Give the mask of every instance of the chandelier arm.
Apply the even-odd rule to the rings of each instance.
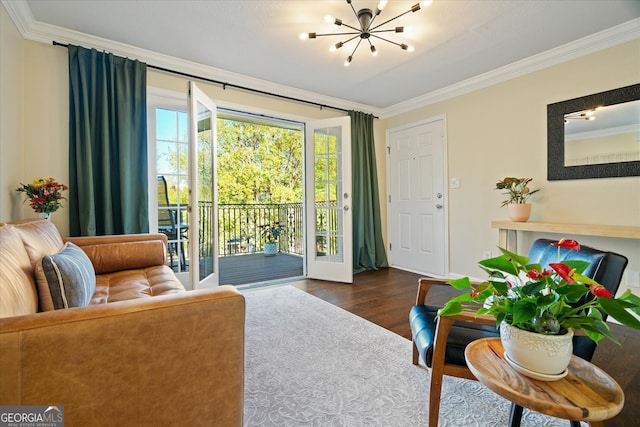
[[[396,29],[394,28],[390,29],[382,30],[369,31],[369,35],[370,34],[385,32],[396,32]]]
[[[353,56],[358,48],[362,40],[362,38],[360,38],[358,42],[352,52],[350,56],[353,57]]]
[[[351,1],[349,0],[347,0],[347,2],[350,6],[353,12],[355,17],[356,17],[357,22],[359,22],[358,17],[357,11],[355,9]]]
[[[374,34],[371,34],[371,37],[375,37],[376,38],[387,42],[395,45],[399,47],[402,47],[402,44],[397,43],[382,37],[378,36]]]
[[[359,36],[360,34],[360,32],[342,32],[340,33],[330,33],[316,34],[316,37],[325,36],[330,36],[349,35],[354,35]]]
[[[363,31],[360,29],[347,24],[345,24],[344,22],[340,25],[346,27],[347,27],[354,30],[358,32],[359,32]]]
[[[344,45],[357,38],[359,38],[359,35],[356,35],[342,42],[340,42]]]
[[[407,14],[414,11],[411,9],[386,21],[370,29],[369,32],[370,32],[390,22]]]

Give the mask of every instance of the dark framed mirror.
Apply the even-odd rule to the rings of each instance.
[[[547,105],[547,126],[548,148],[547,162],[548,180],[560,180],[636,176],[640,176],[640,83],[608,91]]]

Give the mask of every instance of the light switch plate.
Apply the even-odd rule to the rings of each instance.
[[[455,189],[456,189],[460,188],[461,184],[460,183],[460,178],[455,177],[450,179],[450,188]]]

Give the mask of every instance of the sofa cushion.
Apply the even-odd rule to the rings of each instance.
[[[135,269],[98,275],[96,278],[96,289],[92,298],[90,304],[104,304],[135,299],[151,297],[181,292],[185,292],[185,288],[176,277],[174,272],[167,265],[160,265],[141,269]]]
[[[30,260],[31,264],[34,269],[43,256],[53,254],[61,250],[64,244],[61,236],[55,225],[49,220],[42,219],[37,221],[32,219],[13,222],[12,225],[17,231],[21,238]]]
[[[22,243],[21,237],[11,225],[0,225],[0,318],[36,313],[38,309],[38,301],[35,283],[29,257]]]
[[[69,241],[64,246],[62,250],[55,254],[44,256],[36,267],[36,275],[41,311],[47,311],[65,308],[87,306],[96,288],[96,281],[95,272],[90,260],[83,250]]]

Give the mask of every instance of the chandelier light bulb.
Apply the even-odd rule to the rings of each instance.
[[[372,56],[374,56],[374,57],[378,55],[378,53],[375,47],[376,46],[371,45],[370,49],[371,51]]]
[[[334,17],[330,15],[326,15],[324,19],[326,23],[331,24],[333,24],[335,22],[335,18]]]
[[[403,43],[399,46],[404,50],[409,52],[413,52],[415,50],[413,46],[409,45]]]
[[[380,0],[377,7],[378,10],[381,11],[385,8],[388,2],[388,0]]]
[[[350,64],[352,60],[352,56],[350,56],[345,60],[344,65],[346,67],[350,66]]]
[[[334,45],[331,46],[329,50],[332,52],[334,52],[339,49],[343,46],[343,42],[339,42]]]
[[[308,38],[308,33],[300,33],[299,35],[299,39],[302,40],[307,40]]]
[[[424,0],[420,2],[420,7],[426,7],[430,5],[431,5],[432,1],[433,0]]]

